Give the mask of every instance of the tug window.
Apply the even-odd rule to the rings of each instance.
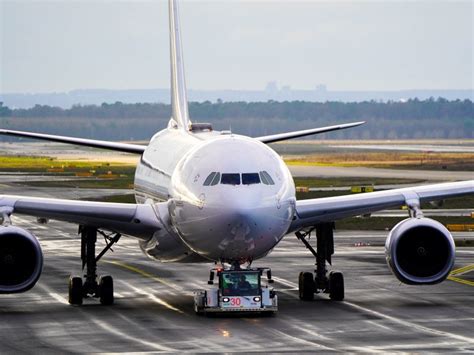
[[[242,176],[242,184],[244,185],[259,184],[260,182],[260,178],[258,173],[243,173]]]
[[[223,172],[221,180],[221,184],[234,185],[240,185],[241,181],[240,180],[240,174],[236,173],[228,173],[224,174]]]

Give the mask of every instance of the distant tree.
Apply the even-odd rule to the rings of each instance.
[[[6,106],[3,106],[4,103],[2,102],[0,102],[0,117],[6,117],[11,116],[12,110]]]
[[[301,101],[281,102],[271,100],[266,102],[225,102],[218,100],[215,104],[209,101],[188,103],[192,121],[212,123],[215,129],[227,130],[231,127],[233,132],[254,136],[315,127],[359,120],[364,120],[368,123],[360,128],[327,134],[327,138],[351,139],[364,138],[380,139],[395,138],[474,138],[474,108],[472,100],[459,100],[449,101],[443,98],[420,100],[415,98],[402,102],[395,101],[383,102],[371,101],[346,103],[340,102],[305,102]],[[78,136],[112,139],[128,139],[132,136],[137,139],[146,139],[155,131],[166,126],[171,114],[171,105],[159,103],[141,103],[127,104],[119,101],[114,103],[104,103],[100,105],[75,105],[68,109],[43,105],[37,105],[29,109],[11,109],[0,103],[0,117],[9,117],[9,128],[26,129],[62,134],[70,134],[72,130]]]

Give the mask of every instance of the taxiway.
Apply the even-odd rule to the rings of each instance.
[[[275,278],[274,286],[279,292],[279,313],[272,317],[249,316],[208,318],[194,315],[192,291],[206,286],[209,264],[162,264],[145,258],[135,240],[125,238],[100,262],[99,273],[114,275],[117,303],[113,306],[100,306],[97,300],[85,300],[83,307],[73,307],[67,304],[67,281],[71,273],[80,274],[80,246],[76,226],[53,221],[46,225],[39,225],[30,217],[14,216],[14,223],[31,231],[39,237],[45,256],[43,275],[31,292],[15,295],[0,295],[0,352],[56,353],[73,352],[311,352],[319,351],[356,352],[431,351],[474,352],[474,309],[472,305],[474,294],[474,266],[463,269],[456,276],[457,281],[447,281],[436,286],[418,287],[400,284],[390,273],[385,263],[383,245],[386,232],[336,232],[336,252],[333,262],[334,268],[344,272],[346,283],[346,298],[344,302],[331,302],[326,295],[318,295],[313,302],[299,301],[297,290],[297,277],[300,270],[311,271],[314,259],[293,235],[288,235],[267,258],[255,262],[255,266],[270,266]],[[473,264],[474,250],[470,248],[458,248],[455,270]],[[468,233],[454,235],[458,237],[473,236]],[[357,247],[369,242],[371,247]]]
[[[429,170],[388,169],[378,168],[354,167],[311,166],[288,165],[289,169],[294,177],[306,177],[310,176],[315,178],[322,177],[361,177],[382,178],[405,179],[416,179],[422,181],[451,181],[470,180],[474,178],[474,173],[470,171]]]

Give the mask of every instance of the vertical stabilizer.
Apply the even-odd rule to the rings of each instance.
[[[171,71],[171,95],[172,117],[180,128],[187,130],[191,124],[189,117],[184,69],[184,64],[179,21],[179,12],[177,0],[169,0],[169,15],[170,37],[170,49]]]

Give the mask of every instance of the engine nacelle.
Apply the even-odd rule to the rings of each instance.
[[[18,227],[10,226],[4,227],[0,226],[0,293],[15,293],[24,292],[30,289],[35,285],[41,274],[43,263],[43,255],[41,247],[35,236],[26,230]]]
[[[406,284],[418,285],[427,284],[435,284],[441,282],[446,279],[454,264],[455,258],[455,246],[453,238],[449,231],[440,223],[434,220],[427,218],[410,218],[402,221],[395,226],[391,231],[386,241],[385,247],[386,259],[391,270],[400,281]]]

